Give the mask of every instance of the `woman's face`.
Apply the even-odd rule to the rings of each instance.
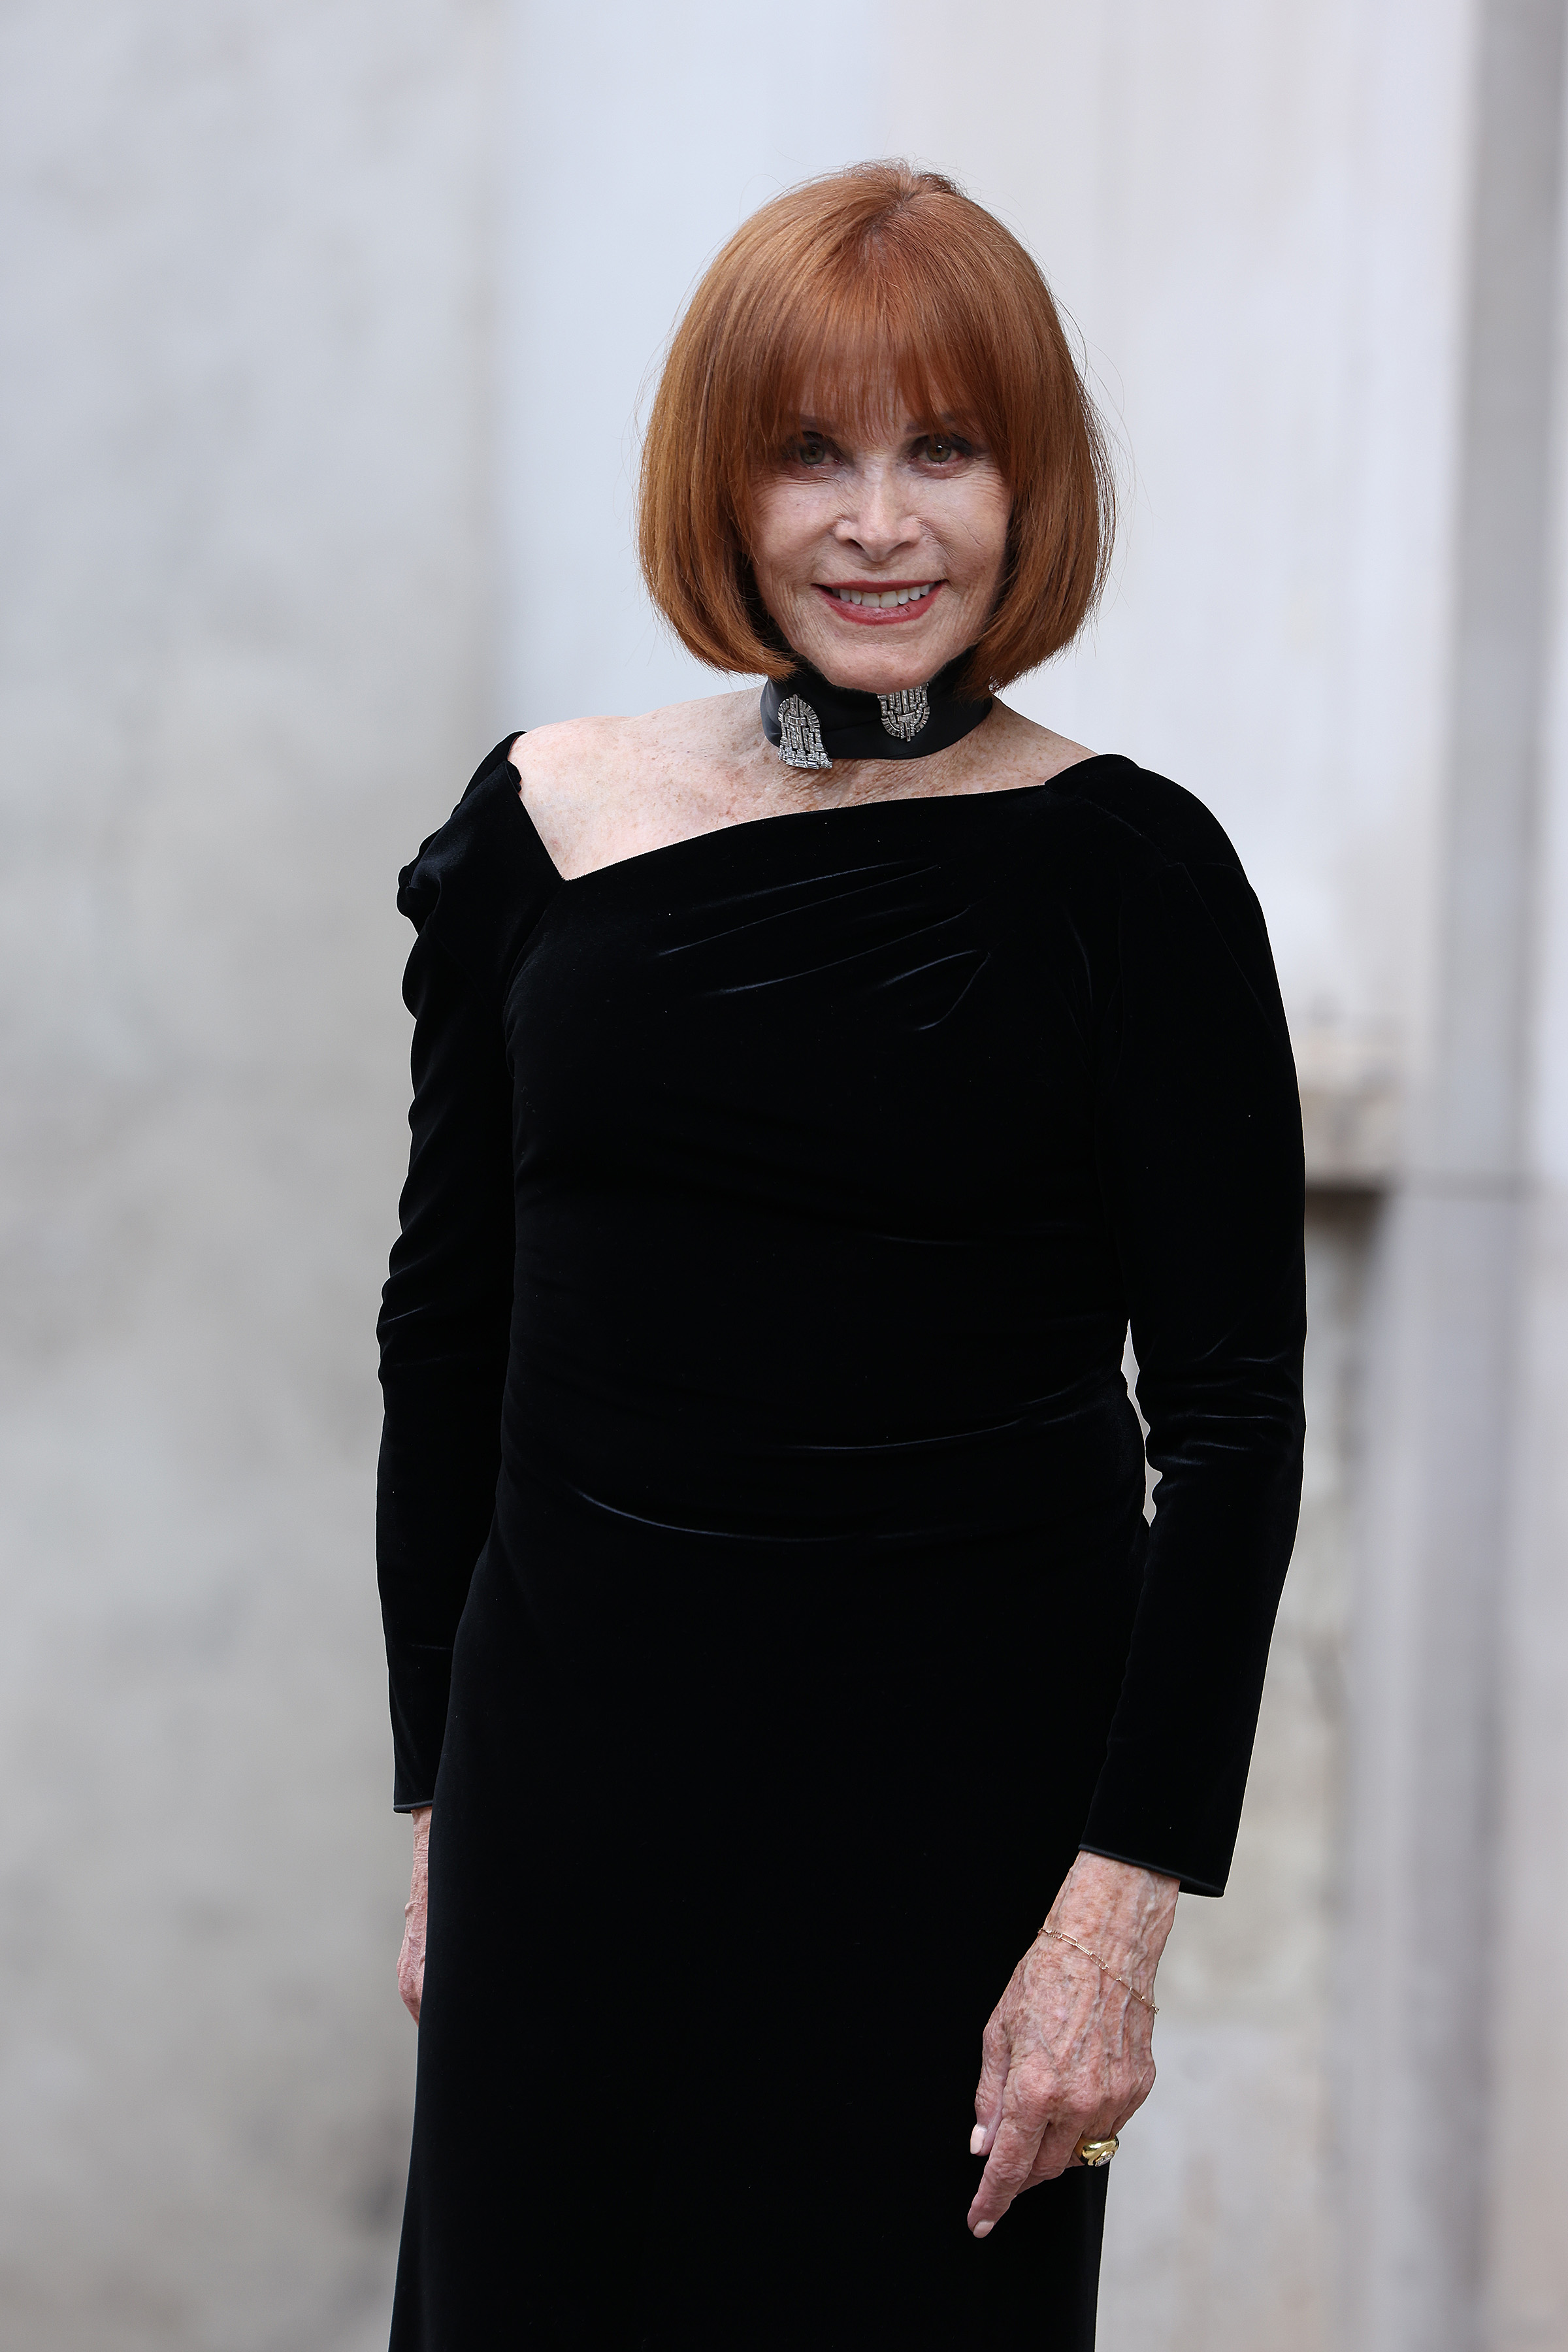
[[[923,683],[982,635],[1000,591],[1011,496],[990,456],[972,439],[909,419],[892,404],[872,438],[835,423],[830,404],[819,399],[756,492],[752,565],[762,598],[791,646],[836,686],[881,693]]]

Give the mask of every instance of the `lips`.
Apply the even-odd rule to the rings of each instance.
[[[841,618],[860,625],[886,625],[918,616],[928,611],[943,583],[938,582],[816,583],[817,591]]]

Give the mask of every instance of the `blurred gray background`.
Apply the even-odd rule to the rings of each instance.
[[[1568,1496],[1557,1431],[1568,1395],[1568,634],[1563,613],[1563,0],[864,1],[851,15],[496,0],[4,0],[0,37],[4,1237],[0,1623],[0,2343],[24,2352],[369,2352],[385,2338],[415,2047],[394,1983],[408,1832],[394,1816],[371,1543],[374,1316],[405,1151],[407,1042],[394,877],[503,730],[714,688],[654,625],[629,555],[637,419],[681,298],[722,238],[782,184],[862,156],[900,152],[953,173],[1030,243],[1070,315],[1122,449],[1124,531],[1106,610],[1081,647],[1014,696],[1034,716],[1186,782],[1230,829],[1268,914],[1300,1060],[1311,1184],[1309,1486],[1231,1895],[1183,1905],[1162,1979],[1161,2081],[1113,2175],[1100,2338],[1110,2352],[1489,2352],[1568,2345]]]

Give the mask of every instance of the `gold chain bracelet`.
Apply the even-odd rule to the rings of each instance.
[[[1089,1958],[1103,1972],[1125,1990],[1154,2016],[1159,2013],[1157,2005],[1128,1979],[1119,1974],[1100,1956],[1069,1936],[1043,1925],[1037,1937],[1045,1937],[1063,1942]]]

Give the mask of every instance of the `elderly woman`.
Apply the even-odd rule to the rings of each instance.
[[[1110,499],[1100,434],[1041,275],[1013,236],[942,178],[878,163],[790,192],[749,220],[708,271],[672,343],[646,442],[640,549],[654,603],[701,660],[767,684],[635,718],[568,720],[502,741],[402,878],[415,1029],[412,1161],[384,1302],[380,1555],[401,1808],[414,1813],[416,1863],[401,1982],[420,2024],[416,2122],[392,2340],[397,2350],[1090,2347],[1108,2158],[1151,2086],[1154,1974],[1181,1888],[1217,1895],[1229,1865],[1301,1472],[1301,1152],[1292,1061],[1262,918],[1226,835],[1179,786],[1030,723],[996,693],[1073,639],[1104,577]],[[1144,1446],[1121,1368],[1130,1322],[1159,1497],[1146,1521]]]

